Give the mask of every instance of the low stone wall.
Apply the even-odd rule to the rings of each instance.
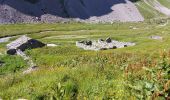
[[[96,50],[94,51],[101,50],[106,50],[111,49],[122,48],[137,45],[135,43],[127,42],[120,42],[115,40],[111,40],[111,38],[107,38],[106,40],[100,39],[97,41],[77,41],[76,44],[77,47],[82,48],[85,50]]]

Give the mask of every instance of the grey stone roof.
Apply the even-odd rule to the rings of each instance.
[[[26,36],[27,35],[24,35],[14,41],[8,44],[7,45],[7,49],[16,49],[22,45],[22,44],[27,43],[30,39],[31,41],[31,38]]]

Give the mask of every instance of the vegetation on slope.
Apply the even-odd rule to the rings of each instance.
[[[157,18],[164,17],[166,16],[156,10],[152,7],[147,4],[147,3],[142,0],[140,0],[136,2],[136,6],[137,6],[140,12],[146,20],[149,19]],[[150,2],[149,0],[148,2]]]
[[[168,0],[156,0],[158,1],[163,5],[168,8],[170,9],[170,1]]]
[[[27,55],[31,56],[35,63],[38,65],[39,69],[33,73],[25,75],[22,73],[26,68],[25,62],[17,56],[12,56],[0,55],[0,61],[6,62],[0,68],[0,97],[4,99],[16,99],[20,98],[44,100],[49,99],[94,99],[98,100],[105,99],[103,100],[112,99],[150,99],[152,98],[163,99],[167,98],[170,92],[169,77],[169,70],[170,63],[169,59],[170,37],[169,39],[170,24],[163,26],[165,23],[162,21],[157,21],[157,23],[115,23],[111,25],[107,24],[84,24],[80,23],[60,24],[33,24],[1,25],[0,29],[2,33],[1,36],[12,35],[16,35],[11,41],[19,36],[17,35],[27,34],[31,37],[47,43],[54,43],[60,45],[56,47],[45,47],[26,51]],[[75,41],[79,40],[105,38],[107,37],[122,41],[129,41],[137,43],[137,45],[133,47],[103,51],[87,51],[80,49],[75,46]],[[163,37],[163,40],[153,40],[148,37],[152,35],[159,35]],[[4,54],[5,50],[5,45],[8,43],[0,44],[0,53]]]

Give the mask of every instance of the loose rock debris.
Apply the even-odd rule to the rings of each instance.
[[[96,50],[94,51],[103,50],[114,49],[118,48],[122,48],[137,45],[135,43],[127,42],[121,42],[114,40],[110,39],[112,38],[107,38],[106,40],[100,39],[97,41],[93,41],[89,40],[85,41],[77,41],[76,44],[77,47],[82,48],[85,50]]]

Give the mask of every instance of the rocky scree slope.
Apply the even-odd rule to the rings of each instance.
[[[144,19],[134,4],[129,0],[0,0],[0,23],[18,23],[23,22],[25,23],[30,22],[28,23],[35,22],[48,22],[67,21],[69,18],[81,21],[98,22],[109,22],[118,21],[125,22],[130,21],[134,22],[143,21]]]

